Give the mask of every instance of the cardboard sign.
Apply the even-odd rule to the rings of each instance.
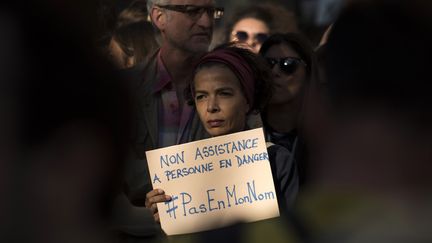
[[[279,216],[279,210],[265,141],[262,128],[252,130],[150,151],[146,152],[150,174],[152,179],[153,189],[163,189],[166,194],[172,196],[172,201],[157,204],[162,228],[167,235],[183,234],[209,230],[240,222],[251,222]]]

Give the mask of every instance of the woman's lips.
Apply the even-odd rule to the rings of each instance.
[[[207,121],[207,122],[211,128],[214,128],[222,126],[222,125],[224,121],[225,120],[211,120]]]

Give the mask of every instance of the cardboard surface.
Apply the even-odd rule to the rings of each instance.
[[[147,160],[154,189],[162,189],[174,199],[169,202],[157,204],[162,228],[167,235],[183,234],[209,230],[229,225],[238,222],[251,222],[279,216],[279,212],[266,145],[262,128],[193,142],[146,152]]]

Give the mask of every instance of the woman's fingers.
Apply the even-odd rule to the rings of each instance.
[[[158,212],[157,204],[155,203],[156,204],[152,204],[150,208],[153,213],[154,214]]]
[[[146,198],[150,198],[154,196],[161,195],[165,193],[162,189],[154,189],[146,194]]]
[[[148,208],[152,211],[155,222],[159,223],[160,221],[159,215],[157,207],[157,203],[164,202],[171,200],[171,197],[167,195],[165,195],[165,193],[163,190],[159,189],[155,189],[146,194],[146,199],[145,204],[147,208]]]
[[[163,190],[159,189],[155,189],[146,194],[146,200],[145,204],[147,208],[150,208],[157,203],[161,202],[165,202],[171,200],[171,197],[167,195],[165,195],[165,193]]]
[[[170,197],[166,195],[159,195],[149,198],[149,200],[148,200],[150,204],[158,203],[161,202],[165,202],[170,200]]]

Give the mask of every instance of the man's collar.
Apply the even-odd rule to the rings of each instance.
[[[162,59],[161,52],[161,50],[160,49],[157,55],[157,62],[156,75],[157,81],[153,89],[153,93],[159,92],[164,88],[171,84],[173,79],[172,78],[167,69]]]

